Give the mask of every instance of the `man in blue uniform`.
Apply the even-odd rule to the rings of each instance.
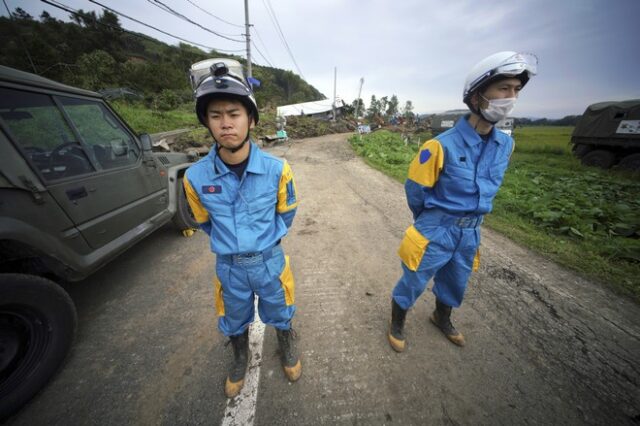
[[[392,292],[392,315],[388,338],[393,349],[401,353],[405,348],[404,324],[407,311],[424,291],[429,280],[434,277],[433,292],[436,298],[436,307],[430,319],[452,343],[463,347],[465,341],[463,335],[451,323],[451,309],[461,305],[470,274],[479,267],[480,226],[484,215],[491,211],[493,200],[502,182],[514,145],[512,138],[494,127],[497,122],[506,117],[512,110],[520,90],[536,72],[537,60],[536,56],[507,51],[494,54],[477,63],[467,77],[463,93],[463,100],[470,110],[470,114],[458,121],[454,128],[424,143],[410,165],[405,186],[407,200],[414,217],[414,224],[407,229],[398,253],[402,261],[403,274]]]
[[[183,181],[188,201],[199,225],[210,237],[211,250],[216,254],[215,307],[219,318],[218,327],[224,335],[230,337],[234,353],[234,362],[225,383],[225,394],[229,397],[237,396],[243,386],[248,360],[248,327],[254,319],[254,297],[258,295],[258,310],[261,320],[266,324],[275,327],[285,374],[290,381],[297,381],[301,374],[301,363],[293,347],[291,323],[294,313],[294,283],[288,256],[284,255],[280,242],[292,224],[298,202],[291,168],[286,161],[263,152],[250,139],[250,130],[259,120],[257,105],[252,93],[243,76],[241,65],[236,61],[226,59],[194,64],[191,73],[196,99],[196,111],[199,121],[208,128],[215,141],[210,153],[188,169]]]

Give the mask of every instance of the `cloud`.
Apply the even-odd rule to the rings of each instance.
[[[378,97],[397,94],[401,103],[412,99],[418,113],[460,108],[462,87],[467,73],[476,62],[493,53],[503,50],[534,52],[540,59],[539,74],[522,93],[517,112],[523,115],[557,117],[582,112],[588,103],[604,100],[639,97],[638,71],[640,67],[640,31],[637,19],[640,14],[640,1],[634,0],[534,0],[526,2],[509,2],[501,0],[443,2],[439,0],[407,0],[391,2],[387,0],[302,2],[295,0],[254,0],[249,2],[254,41],[276,67],[298,72],[268,12],[270,4],[299,68],[307,81],[327,96],[333,96],[333,68],[338,67],[338,95],[348,102],[356,98],[360,76],[365,78],[362,96],[367,103],[373,93]],[[118,2],[111,7],[196,42],[226,49],[244,49],[244,44],[220,39],[168,14],[146,2]],[[185,0],[173,0],[171,6],[211,29],[226,33],[243,33],[245,29],[227,25],[201,12]],[[235,24],[244,25],[243,1],[216,3],[193,0],[201,7]],[[44,8],[55,16],[66,17],[66,13],[56,13],[52,7],[35,0],[7,0],[10,8],[22,7],[36,17]],[[176,41],[121,18],[123,26],[175,44]],[[101,9],[84,0],[63,0],[66,5],[87,10]],[[255,50],[251,56],[258,64],[267,64]]]

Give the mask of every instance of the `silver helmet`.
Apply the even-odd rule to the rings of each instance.
[[[249,114],[257,125],[259,119],[259,115],[256,100],[250,87],[243,76],[242,65],[236,60],[225,58],[216,58],[197,62],[190,67],[190,80],[196,101],[196,113],[200,122],[206,127],[206,109],[209,101],[216,98],[236,99],[244,104]]]
[[[502,51],[489,56],[478,63],[471,70],[466,79],[463,92],[463,102],[471,107],[469,103],[472,94],[478,90],[486,87],[491,83],[499,79],[507,77],[514,77],[520,79],[523,88],[530,78],[537,73],[537,67],[538,59],[534,54],[520,53],[512,51]]]

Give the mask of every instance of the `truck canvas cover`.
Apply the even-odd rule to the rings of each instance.
[[[573,132],[573,137],[588,138],[609,138],[636,139],[640,138],[640,99],[635,99],[617,102],[603,102],[590,105],[579,120]]]

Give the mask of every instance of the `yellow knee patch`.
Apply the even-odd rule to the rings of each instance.
[[[429,240],[422,235],[412,224],[406,231],[398,252],[399,257],[401,258],[403,262],[410,270],[415,271],[417,270],[420,264],[429,243]]]

